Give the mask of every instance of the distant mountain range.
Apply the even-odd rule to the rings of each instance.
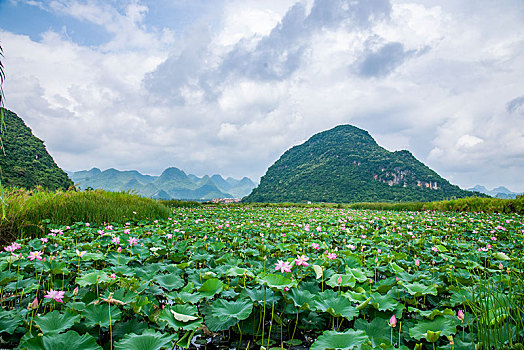
[[[144,175],[135,170],[127,171],[120,171],[112,168],[102,171],[98,168],[74,172],[68,172],[69,176],[78,187],[83,190],[88,188],[112,191],[130,191],[146,197],[161,199],[208,200],[215,198],[241,198],[249,194],[256,185],[253,181],[246,177],[239,180],[229,177],[225,179],[220,175],[216,174],[211,176],[206,175],[201,177],[192,174],[188,175],[183,171],[175,167],[171,167],[164,170],[160,176]]]
[[[431,201],[472,196],[486,196],[482,193],[466,191],[452,184],[418,160],[407,150],[391,152],[378,145],[368,132],[351,125],[341,125],[331,129],[314,135],[304,143],[288,150],[269,168],[257,187],[242,201],[249,202],[331,202],[340,203],[363,202]]]
[[[505,187],[504,186],[500,186],[495,188],[491,190],[489,190],[485,187],[480,185],[477,185],[472,188],[468,189],[470,191],[474,191],[486,194],[493,197],[505,199],[512,199],[516,198],[516,196],[524,194],[524,193],[519,193],[511,191]]]

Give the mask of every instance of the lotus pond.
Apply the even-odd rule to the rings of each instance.
[[[138,221],[130,218],[122,223],[71,223],[67,226],[49,224],[42,237],[21,239],[3,248],[0,254],[0,347],[27,349],[324,349],[524,349],[524,224],[522,216],[493,214],[389,212],[324,208],[293,208],[204,207],[176,208],[169,220]]]

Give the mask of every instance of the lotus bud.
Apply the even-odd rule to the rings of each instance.
[[[395,328],[397,324],[397,320],[395,316],[396,315],[392,315],[388,323],[389,326],[394,328],[394,326]]]
[[[459,310],[457,314],[457,318],[461,321],[463,321],[465,316],[464,312],[461,310]]]
[[[39,304],[37,297],[35,297],[35,298],[31,304],[31,309],[33,309],[33,310],[38,308],[38,304]]]
[[[339,274],[337,281],[338,284],[341,284],[342,283],[342,279],[340,275]]]
[[[73,295],[76,295],[74,296],[78,295],[78,286],[74,288],[76,289],[73,290]]]

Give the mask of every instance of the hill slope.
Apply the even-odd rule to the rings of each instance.
[[[391,152],[378,145],[368,132],[350,125],[341,125],[332,129],[316,134],[303,144],[294,147],[285,152],[266,172],[259,185],[244,201],[249,202],[336,202],[340,203],[380,201],[423,201],[440,200],[453,197],[465,197],[479,194],[462,190],[457,186],[452,185],[418,160],[407,150]]]
[[[27,127],[23,120],[14,113],[8,110],[4,109],[4,117],[6,130],[2,138],[5,155],[0,152],[0,164],[2,171],[2,183],[6,186],[18,186],[30,189],[38,185],[51,190],[62,189],[66,189],[73,185],[73,183],[62,169],[59,168],[47,151],[42,140],[39,139],[33,135],[31,129]]]

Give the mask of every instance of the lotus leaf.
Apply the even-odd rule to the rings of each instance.
[[[164,334],[152,331],[147,331],[140,335],[134,334],[130,334],[126,335],[123,339],[115,344],[114,349],[117,350],[159,350],[169,348],[170,350],[173,346],[173,342],[179,338],[176,334],[172,335]]]
[[[37,326],[41,329],[44,334],[54,332],[61,332],[66,330],[70,328],[75,322],[79,322],[80,316],[67,311],[64,313],[59,312],[57,309],[42,316],[36,317],[34,321]]]
[[[351,330],[351,329],[344,332],[330,331],[324,331],[322,335],[318,337],[316,341],[311,345],[310,350],[324,350],[328,349],[345,350],[356,349],[360,348],[363,343],[369,341],[369,338],[364,331],[360,330]]]

